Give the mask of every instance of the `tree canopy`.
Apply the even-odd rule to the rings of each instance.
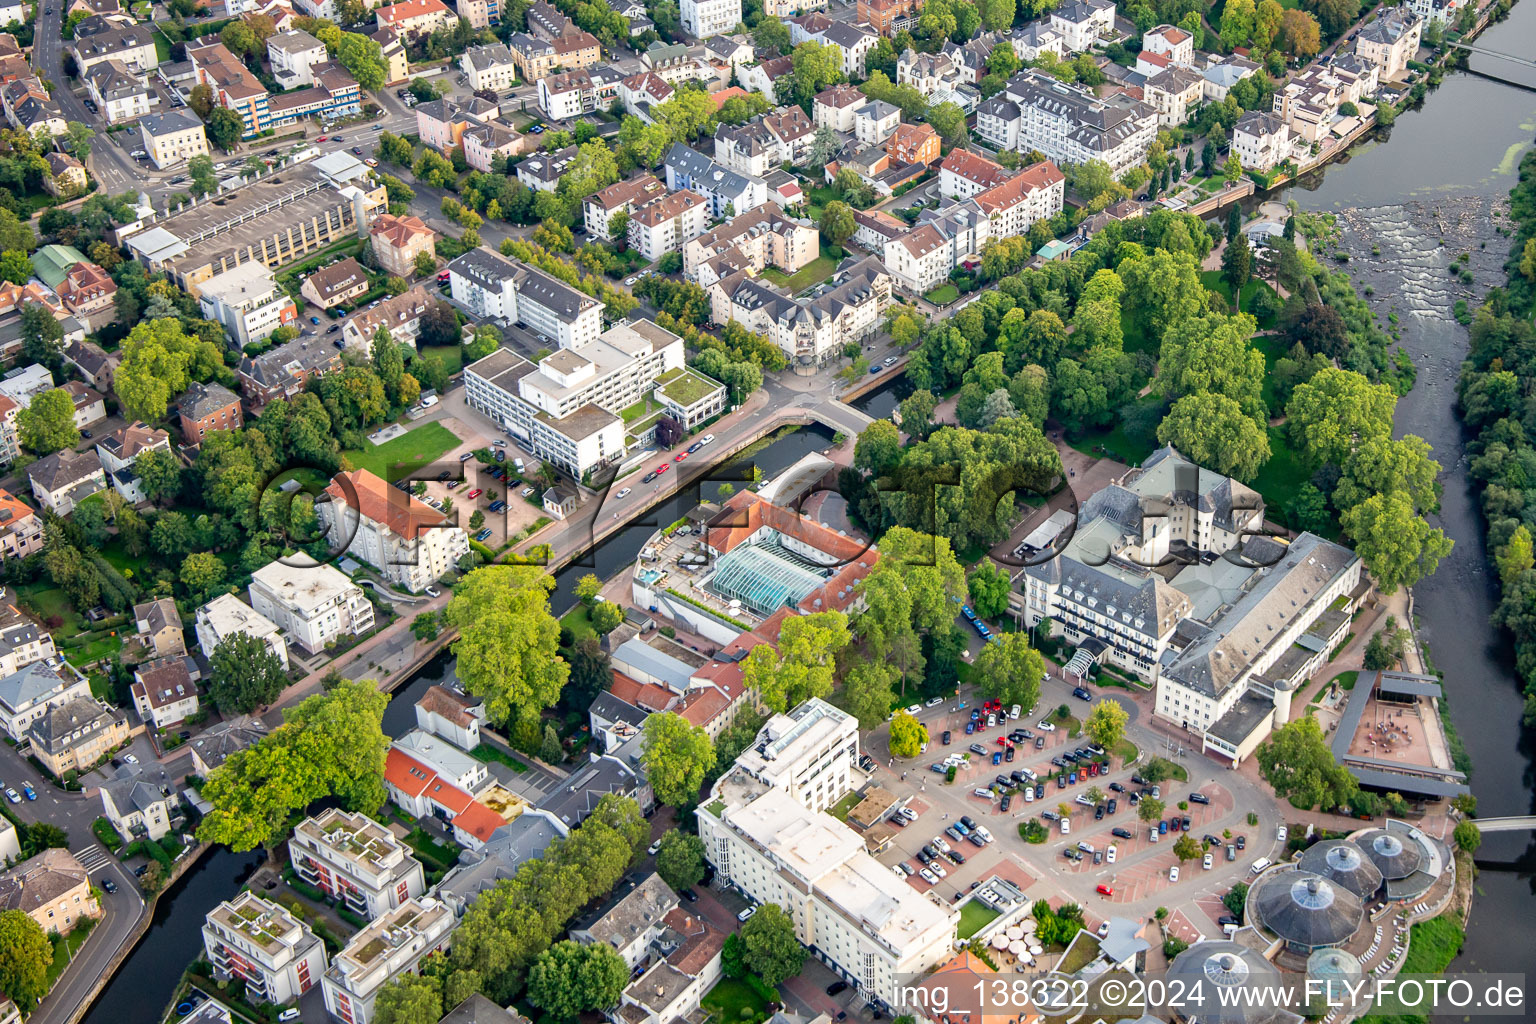
[[[459,660],[459,674],[469,692],[486,700],[486,712],[493,722],[504,723],[514,719],[536,720],[539,714],[556,703],[569,675],[569,665],[559,656],[559,625],[549,610],[548,597],[556,582],[539,566],[490,565],[475,569],[460,580],[444,612],[446,621],[461,632],[452,649]]]

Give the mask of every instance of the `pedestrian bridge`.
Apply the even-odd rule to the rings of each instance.
[[[1536,60],[1531,57],[1514,55],[1467,43],[1457,41],[1448,43],[1445,45],[1465,50],[1472,53],[1499,59],[1529,67],[1536,68]]]
[[[850,438],[855,438],[866,428],[875,421],[867,414],[841,401],[835,400],[827,400],[810,407],[807,411],[811,418],[835,431],[840,432]]]
[[[1472,819],[1482,833],[1536,830],[1536,815],[1479,819]]]

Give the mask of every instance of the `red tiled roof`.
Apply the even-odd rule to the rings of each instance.
[[[678,697],[672,691],[659,685],[642,683],[617,670],[613,670],[613,681],[609,689],[615,696],[634,707],[653,712],[666,711]]]
[[[434,775],[424,791],[425,796],[455,815],[461,814],[473,804],[473,798],[467,793],[442,777]]]
[[[443,522],[443,516],[422,502],[391,487],[380,478],[366,470],[338,473],[326,490],[333,499],[342,501],[369,520],[383,524],[392,532],[409,540],[414,539],[421,530],[432,528]],[[350,483],[351,487],[344,487],[339,481],[344,479]]]
[[[1145,62],[1163,68],[1170,66],[1171,60],[1164,55],[1145,50],[1138,53],[1138,62]]]
[[[668,958],[668,962],[676,969],[685,975],[698,976],[723,947],[725,936],[723,932],[692,911],[677,907],[662,918],[662,923],[683,937],[683,942]]]
[[[979,155],[956,147],[945,157],[941,164],[941,168],[984,187],[992,187],[1008,180],[1011,174],[1000,165]]]
[[[976,195],[975,200],[988,215],[997,210],[1011,208],[1030,193],[1064,181],[1064,174],[1050,161],[1044,161],[1034,165],[1010,180]]]
[[[750,93],[738,86],[732,86],[711,95],[711,98],[717,111],[730,99],[738,97],[750,97]]]
[[[381,7],[376,10],[376,16],[379,24],[398,24],[410,19],[437,13],[447,16],[449,12],[447,6],[439,0],[402,0],[404,1],[387,7]]]
[[[423,695],[416,705],[462,727],[467,727],[476,720],[470,709],[475,704],[469,698],[456,694],[440,684],[433,684]]]
[[[502,817],[485,805],[477,801],[471,801],[469,805],[453,817],[452,824],[456,829],[460,829],[483,842],[487,841],[493,832],[504,824]]]
[[[436,777],[435,772],[396,748],[392,747],[387,751],[385,774],[385,782],[411,797],[419,796]]]

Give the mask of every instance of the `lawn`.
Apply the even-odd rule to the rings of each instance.
[[[1409,950],[1402,963],[1401,971],[1405,974],[1437,974],[1445,970],[1460,949],[1465,940],[1465,933],[1461,925],[1451,916],[1445,915],[1415,924],[1411,927]]]
[[[590,619],[589,609],[584,605],[579,605],[560,619],[561,625],[572,634],[575,641],[597,636]]]
[[[521,761],[497,747],[483,742],[470,751],[470,755],[483,762],[488,763],[494,762],[504,764],[516,772],[523,773],[528,770],[528,766]]]
[[[1342,672],[1335,676],[1332,682],[1337,683],[1344,691],[1352,691],[1356,683],[1359,673],[1358,671],[1351,670]]]
[[[719,385],[684,367],[680,367],[669,371],[658,378],[656,392],[686,408],[692,406],[717,390]]]
[[[702,1006],[722,1021],[739,1022],[743,1024],[757,1024],[769,1016],[769,1001],[745,979],[722,978],[712,990],[702,998]]]
[[[620,416],[626,425],[636,424],[645,417],[665,411],[665,407],[659,402],[648,396],[621,411]]]
[[[1277,335],[1268,335],[1252,338],[1252,345],[1264,354],[1266,362],[1266,374],[1263,382],[1262,397],[1272,416],[1283,415],[1283,410],[1275,385],[1274,370],[1277,360],[1285,356],[1288,349],[1283,339]]]
[[[343,451],[344,462],[353,469],[365,469],[386,480],[395,479],[404,474],[390,474],[391,467],[401,465],[407,470],[430,464],[460,443],[459,439],[441,423],[432,422],[417,427],[381,446],[366,442],[362,451]]]
[[[1266,515],[1290,525],[1285,508],[1286,504],[1302,485],[1309,481],[1311,474],[1303,464],[1295,451],[1290,449],[1284,427],[1268,427],[1271,457],[1264,465],[1251,485],[1263,496],[1268,507]]]
[[[923,297],[928,301],[936,305],[944,305],[954,301],[959,297],[959,290],[953,283],[946,283],[927,292]]]
[[[1152,445],[1140,442],[1127,435],[1123,421],[1117,421],[1114,427],[1106,431],[1088,432],[1077,438],[1067,437],[1068,444],[1077,451],[1095,457],[1107,456],[1128,465],[1138,465],[1148,457],[1154,449]]]
[[[792,275],[786,275],[776,268],[772,267],[765,268],[762,273],[763,277],[794,294],[830,278],[836,269],[837,261],[822,255]]]
[[[999,916],[1000,913],[973,899],[966,902],[961,909],[957,930],[957,937],[961,939],[967,939]]]
[[[1200,272],[1200,280],[1207,289],[1220,294],[1230,307],[1232,303],[1231,285],[1222,276],[1220,271],[1211,270]],[[1280,304],[1279,297],[1268,283],[1255,278],[1248,281],[1242,291],[1242,312],[1251,308],[1254,297],[1261,292],[1269,292],[1275,298],[1277,309]],[[1274,316],[1270,316],[1259,322],[1260,329],[1270,329],[1274,323]]]
[[[152,38],[156,49],[158,61],[162,64],[170,63],[172,43],[158,28],[152,32]]]
[[[89,929],[76,929],[67,936],[53,937],[52,942],[54,954],[52,963],[48,967],[46,978],[46,987],[50,989],[74,955],[86,941],[90,933]]]
[[[425,348],[418,350],[418,357],[436,364],[441,367],[445,375],[450,376],[459,372],[463,365],[463,348],[458,345]]]
[[[829,809],[829,813],[841,821],[846,822],[848,816],[851,811],[863,798],[858,792],[854,791],[847,794]]]

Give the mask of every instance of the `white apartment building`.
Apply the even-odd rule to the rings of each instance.
[[[863,341],[877,331],[884,312],[891,302],[892,277],[878,258],[872,256],[837,272],[832,289],[808,301],[796,301],[752,278],[743,269],[720,279],[707,289],[711,297],[712,314],[716,322],[736,321],[756,333],[765,334],[786,353],[797,373],[809,376],[838,356],[845,344]]]
[[[365,815],[334,808],[299,823],[289,841],[289,856],[295,871],[302,880],[343,903],[349,910],[371,921],[421,895],[425,888],[423,866],[393,833]]]
[[[487,716],[482,702],[440,684],[433,684],[415,704],[415,715],[418,728],[444,739],[463,750],[472,750],[481,743],[480,729]]]
[[[334,475],[323,499],[316,502],[317,515],[329,542],[378,570],[389,581],[419,593],[447,573],[470,549],[465,531],[426,504],[398,490],[365,469]]]
[[[134,669],[134,682],[130,687],[130,694],[135,708],[141,720],[155,728],[165,728],[177,725],[198,712],[200,703],[197,687],[188,668],[189,661],[183,657],[168,657],[145,662]]]
[[[314,85],[312,70],[314,66],[324,63],[329,59],[324,44],[312,35],[299,29],[274,34],[267,40],[267,52],[273,75],[282,88],[288,89]]]
[[[1186,67],[1172,66],[1148,78],[1143,87],[1144,98],[1157,112],[1159,125],[1163,127],[1176,127],[1185,123],[1203,99],[1206,79]]]
[[[115,59],[98,63],[82,76],[89,96],[97,104],[103,118],[109,125],[135,121],[149,114],[156,96],[137,73]]]
[[[1071,0],[1052,11],[1050,15],[1050,26],[1062,39],[1063,44],[1070,53],[1085,52],[1097,43],[1100,35],[1113,34],[1116,10],[1116,5],[1110,0]]]
[[[308,991],[326,970],[326,957],[322,941],[283,907],[246,890],[208,912],[202,930],[205,950],[217,980],[243,979],[247,996],[252,1002],[288,1003]]]
[[[32,723],[39,719],[52,706],[64,704],[74,699],[90,697],[89,681],[66,664],[58,671],[42,661],[36,661],[14,671],[0,679],[0,729],[18,744],[24,740]]]
[[[733,31],[742,21],[742,8],[740,0],[681,0],[679,11],[683,29],[689,34],[701,40]]]
[[[840,84],[831,87],[816,95],[813,101],[813,123],[818,128],[827,127],[837,132],[853,133],[855,112],[867,104],[869,100],[856,87],[846,84]]]
[[[644,319],[612,328],[597,341],[579,350],[562,350],[551,354],[535,366],[509,349],[501,349],[465,368],[466,401],[530,447],[539,457],[551,460],[578,479],[591,470],[621,459],[626,449],[624,425],[617,414],[651,393],[658,377],[683,366],[684,346],[680,337]]]
[[[1119,97],[1103,100],[1076,86],[1069,86],[1033,69],[1011,79],[1004,90],[979,106],[976,129],[992,146],[1026,152],[1036,149],[1058,165],[1083,163],[1095,159],[1105,162],[1116,176],[1144,160],[1159,127],[1158,113],[1151,106]]]
[[[480,316],[524,325],[541,336],[555,342],[563,349],[579,348],[597,339],[602,331],[602,302],[532,267],[514,263],[488,248],[480,247],[464,254],[449,264],[451,296],[455,303]]]
[[[797,937],[820,959],[871,1000],[891,1011],[901,1005],[900,990],[907,982],[951,955],[958,912],[928,899],[870,856],[857,832],[822,811],[851,789],[858,749],[856,721],[822,701],[815,699],[771,720],[698,808],[699,833],[719,884],[733,884],[758,903],[778,903],[795,923]]]
[[[1355,41],[1355,53],[1377,67],[1383,80],[1393,79],[1403,74],[1407,68],[1407,61],[1413,58],[1421,42],[1423,19],[1410,11],[1391,9],[1360,28]]]
[[[251,261],[214,276],[199,287],[199,306],[204,317],[221,324],[230,340],[238,347],[266,339],[279,327],[294,325],[298,319],[297,307],[293,300],[277,283],[271,269],[257,261]]]
[[[776,204],[768,202],[746,215],[738,216],[689,242],[683,247],[685,279],[706,287],[735,270],[749,268],[759,274],[766,266],[774,266],[786,274],[793,274],[819,257],[819,234],[811,222],[790,217]]]
[[[668,252],[680,251],[685,243],[703,233],[708,226],[710,217],[709,204],[705,198],[690,190],[681,190],[655,199],[633,211],[628,224],[628,243],[639,251],[647,261],[655,261]]]
[[[254,572],[248,591],[252,608],[278,625],[288,636],[308,653],[317,653],[344,637],[360,635],[373,628],[375,621],[373,606],[360,587],[333,566],[325,564],[293,565],[279,559]]]
[[[731,218],[745,214],[768,202],[768,187],[762,178],[732,170],[720,163],[679,142],[674,144],[664,162],[667,187],[671,192],[689,188],[710,200],[712,217]]]
[[[516,62],[509,48],[503,42],[489,45],[469,47],[460,58],[460,67],[469,79],[472,89],[476,91],[486,90],[500,92],[510,88],[519,80]]]
[[[573,925],[570,931],[571,939],[585,945],[604,944],[614,950],[624,961],[632,974],[649,960],[652,945],[665,931],[664,917],[679,907],[679,896],[653,871],[622,896],[600,907],[589,920]]]
[[[458,922],[452,909],[430,897],[418,897],[410,900],[384,915],[356,934],[332,960],[321,981],[326,1008],[332,1017],[347,1024],[370,1024],[378,991],[389,980],[405,972],[415,972],[421,961],[429,955],[447,949],[450,937]]]
[[[855,111],[854,120],[854,128],[856,140],[866,145],[880,145],[892,134],[900,123],[900,108],[884,101],[873,101]]]
[[[266,645],[281,661],[285,670],[289,667],[288,651],[278,625],[231,594],[221,594],[199,608],[195,618],[195,632],[204,655],[211,658],[219,643],[224,639],[236,633],[245,633],[263,641]]]
[[[666,186],[652,174],[644,174],[615,183],[586,198],[583,204],[583,221],[588,234],[603,240],[612,240],[612,226],[614,218],[620,213],[631,214],[635,208],[666,194]]]
[[[741,126],[719,125],[715,135],[715,159],[727,167],[746,175],[762,176],[784,163],[799,163],[804,159],[814,138],[816,127],[799,107],[791,106],[769,114],[762,115]]]
[[[1268,172],[1288,158],[1291,150],[1291,135],[1288,125],[1275,115],[1259,111],[1250,111],[1242,116],[1234,126],[1231,145],[1232,151],[1245,169]]]
[[[1165,57],[1174,65],[1184,67],[1192,67],[1194,60],[1194,39],[1189,31],[1167,24],[1156,27],[1142,36],[1142,50]]]

